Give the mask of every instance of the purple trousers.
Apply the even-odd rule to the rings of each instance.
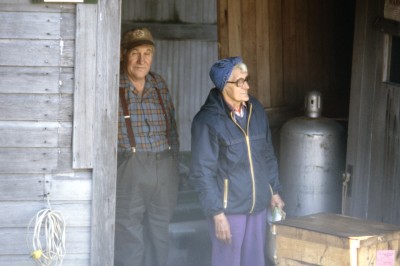
[[[265,266],[265,259],[264,254],[266,238],[266,230],[267,216],[266,209],[258,213],[241,215],[226,215],[229,222],[232,236],[232,241],[230,244],[226,244],[216,238],[214,223],[212,218],[208,220],[210,235],[211,233],[212,251],[211,266]]]

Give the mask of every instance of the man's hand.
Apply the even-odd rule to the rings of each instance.
[[[227,244],[230,244],[232,240],[232,234],[231,236],[230,226],[228,221],[224,213],[219,213],[221,214],[218,214],[213,217],[214,221],[216,237],[220,240]]]

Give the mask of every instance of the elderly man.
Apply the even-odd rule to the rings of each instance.
[[[115,236],[115,265],[144,266],[164,266],[167,261],[169,236],[168,228],[175,206],[177,197],[179,176],[177,166],[177,156],[179,149],[178,137],[174,113],[174,108],[169,91],[163,78],[150,70],[155,50],[153,38],[148,29],[140,28],[127,31],[123,34],[121,42],[120,104],[119,116],[117,192]]]
[[[263,107],[255,98],[249,96],[248,71],[246,66],[238,56],[217,61],[210,70],[210,77],[216,87],[210,91],[209,95],[201,109],[196,115],[192,124],[192,157],[190,175],[190,181],[197,192],[205,214],[208,218],[212,244],[212,266],[265,266],[264,251],[266,239],[267,209],[269,205],[283,208],[284,203],[278,194],[280,190],[277,162],[271,141],[271,135],[267,117]]]

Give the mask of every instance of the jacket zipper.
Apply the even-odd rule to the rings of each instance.
[[[253,105],[249,104],[249,115],[247,121],[247,129],[246,127],[247,132],[238,124],[234,118],[233,112],[231,112],[231,117],[232,121],[236,124],[243,133],[245,136],[248,153],[249,162],[250,166],[251,177],[252,183],[252,187],[253,195],[252,202],[252,206],[249,212],[250,213],[252,213],[254,209],[255,205],[256,194],[255,189],[255,182],[254,171],[251,153],[250,140],[248,133],[249,125],[252,113],[252,106]]]
[[[228,199],[228,195],[229,181],[226,177],[224,180],[224,187],[223,202],[224,209],[227,209]]]

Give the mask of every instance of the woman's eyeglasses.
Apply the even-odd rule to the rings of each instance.
[[[228,81],[225,83],[231,83],[236,84],[237,87],[242,87],[246,81],[247,82],[247,84],[250,79],[249,77],[244,78],[246,79],[241,78],[235,81]]]

